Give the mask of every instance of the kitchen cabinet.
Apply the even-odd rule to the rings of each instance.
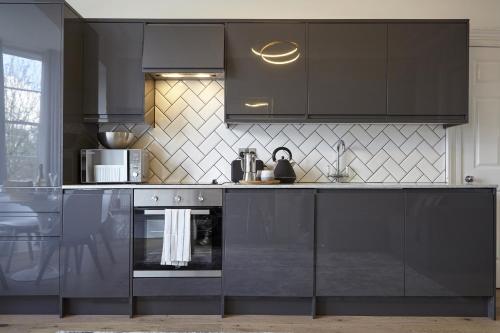
[[[63,200],[63,230],[61,248],[61,293],[63,298],[80,297],[129,297],[130,261],[130,239],[132,216],[131,206],[132,194],[130,190],[82,190],[80,191],[65,191]]]
[[[407,196],[405,236],[405,296],[494,296],[495,256],[495,193],[490,189],[416,189],[407,191]]]
[[[0,3],[0,10],[0,180],[0,185],[15,187],[36,187],[59,186],[61,178],[60,146],[62,77],[62,4],[38,3],[40,4]]]
[[[86,121],[103,122],[135,122],[142,123],[150,121],[145,115],[144,105],[145,85],[145,77],[142,70],[143,23],[97,22],[88,22],[84,32],[84,116]]]
[[[316,196],[316,254],[316,296],[404,296],[404,258],[403,253],[404,195],[402,190],[383,190],[332,190],[320,191]]]
[[[272,189],[239,189],[228,191],[225,196],[224,209],[224,248],[223,271],[223,293],[227,296],[278,296],[309,297],[313,296],[314,195],[312,190]]]
[[[310,23],[308,30],[308,86],[309,104],[308,115],[312,118],[348,117],[353,120],[357,117],[364,120],[375,117],[386,116],[386,73],[387,51],[387,23]]]
[[[59,238],[55,237],[38,238],[26,237],[28,238],[4,239],[0,239],[0,296],[26,296],[59,295]]]
[[[306,34],[305,24],[297,23],[228,23],[226,27],[226,67],[225,90],[225,109],[226,121],[236,120],[241,121],[298,120],[305,120],[307,105],[306,46],[305,38]]]
[[[455,121],[467,122],[468,104],[468,23],[463,21],[455,23],[446,22],[433,23],[429,22],[417,23],[389,23],[388,28],[387,91],[388,115],[404,121],[408,119],[433,120],[433,121],[451,119]]]
[[[193,72],[198,73],[208,71],[224,71],[224,24],[146,24],[144,29],[144,48],[142,60],[143,71],[178,72]]]

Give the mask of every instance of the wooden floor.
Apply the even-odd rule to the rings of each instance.
[[[497,321],[493,321],[487,318],[431,317],[379,317],[357,316],[330,316],[320,317],[314,320],[308,317],[282,316],[229,316],[223,319],[218,316],[140,316],[130,319],[126,316],[70,316],[60,319],[56,316],[0,315],[0,333],[54,333],[59,330],[74,331],[109,331],[130,332],[134,331],[159,332],[309,332],[360,333],[477,333],[500,332],[500,307],[497,307]],[[497,300],[500,295],[497,290]]]
[[[426,332],[441,333],[477,333],[500,332],[500,321],[493,321],[486,318],[454,318],[432,317],[324,317],[313,320],[305,317],[271,316],[233,316],[222,319],[210,316],[147,316],[130,319],[122,316],[75,316],[59,319],[54,316],[0,316],[0,333],[32,332],[41,333],[53,333],[59,330],[98,331],[128,331],[197,332],[294,332],[377,333],[401,333],[405,332],[420,333]]]

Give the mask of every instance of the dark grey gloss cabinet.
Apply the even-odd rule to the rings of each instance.
[[[64,195],[63,218],[63,233],[61,245],[61,295],[66,298],[77,297],[128,297],[129,293],[130,263],[130,239],[132,216],[131,205],[132,195],[130,190],[90,190],[88,191],[66,191]]]
[[[468,111],[468,26],[467,22],[459,23],[428,23],[392,23],[388,25],[387,95],[389,116],[410,117],[431,117],[439,118],[454,117],[466,122]]]
[[[305,24],[295,23],[228,23],[226,27],[226,63],[225,94],[225,114],[228,121],[234,120],[304,119],[306,114],[307,105],[306,44],[306,31]]]
[[[224,207],[224,250],[223,273],[223,293],[227,296],[278,296],[309,297],[313,296],[313,253],[314,231],[314,195],[312,190],[277,190],[271,189],[255,190],[240,189],[226,192]]]
[[[0,185],[16,187],[38,187],[57,186],[61,185],[60,136],[61,132],[62,54],[62,4],[41,4],[1,3],[0,8]]]
[[[407,196],[405,246],[406,267],[405,272],[405,296],[494,296],[495,244],[495,196],[492,189],[470,189],[464,190],[427,189],[423,190],[407,190]]]
[[[26,296],[59,295],[59,238],[55,237],[48,237],[46,238],[20,238],[5,240],[7,239],[0,240],[0,296]]]
[[[321,296],[404,296],[404,264],[403,247],[404,195],[402,190],[333,190],[321,192],[316,195],[316,242],[317,246],[316,265],[316,295]]]
[[[86,25],[84,36],[84,117],[85,121],[104,122],[144,122],[149,120],[145,118],[144,102],[145,88],[145,77],[142,70],[143,23],[97,22],[91,22]]]
[[[224,24],[146,24],[144,29],[144,47],[142,60],[142,64],[144,71],[165,71],[169,72],[180,71],[198,72],[202,71],[211,71],[222,72],[224,68]]]
[[[367,118],[386,115],[386,74],[387,52],[387,23],[310,23],[308,29],[308,83],[309,105],[308,114],[311,118],[318,117],[322,118],[337,117],[362,117]]]

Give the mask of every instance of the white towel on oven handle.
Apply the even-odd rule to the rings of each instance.
[[[191,258],[191,209],[165,209],[165,220],[162,252],[161,261],[161,265],[187,266]]]

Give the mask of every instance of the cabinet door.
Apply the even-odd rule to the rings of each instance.
[[[224,28],[223,24],[146,24],[144,34],[144,48],[142,60],[144,70],[153,70],[157,69],[170,71],[175,70],[213,70],[222,71],[224,68]]]
[[[399,190],[334,190],[329,192],[322,192],[317,195],[316,211],[317,228],[316,291],[317,296],[403,296],[404,286],[403,237],[404,205],[404,193]]]
[[[367,117],[380,116],[386,116],[386,73],[387,51],[387,24],[350,23],[344,24],[310,24],[308,31],[308,70],[309,116],[313,117],[344,116],[363,116]]]
[[[388,25],[388,115],[400,116],[466,116],[468,112],[468,25],[464,23],[397,23]]]
[[[312,191],[306,190],[234,190],[225,195],[224,237],[223,288],[224,295],[235,296],[282,296],[311,297],[313,288],[313,249],[314,217],[314,196]]]
[[[495,219],[494,196],[491,190],[439,190],[408,190],[407,196],[405,244],[406,242],[405,295],[410,296],[494,296],[495,250]]]
[[[142,55],[143,23],[122,23],[108,22],[106,23],[89,23],[85,29],[84,40],[84,113],[88,119],[99,116],[102,121],[106,119],[127,121],[144,121],[144,107],[145,77],[142,71]]]
[[[62,63],[61,59],[62,39],[62,4],[0,4],[0,185],[25,187],[30,186],[60,186],[60,151]]]
[[[225,110],[227,118],[237,114],[241,118],[253,119],[286,118],[304,118],[306,111],[306,63],[305,24],[261,23],[229,23],[226,30],[226,65],[225,94],[226,102]]]
[[[26,238],[0,240],[0,295],[4,296],[9,295],[59,295],[59,238],[55,237],[39,238]]]
[[[63,217],[63,231],[61,265],[62,282],[62,297],[128,297],[129,293],[130,255],[130,232],[132,216],[131,207],[131,195],[130,191],[114,190],[104,190],[102,191],[83,191],[65,192],[64,196]]]

